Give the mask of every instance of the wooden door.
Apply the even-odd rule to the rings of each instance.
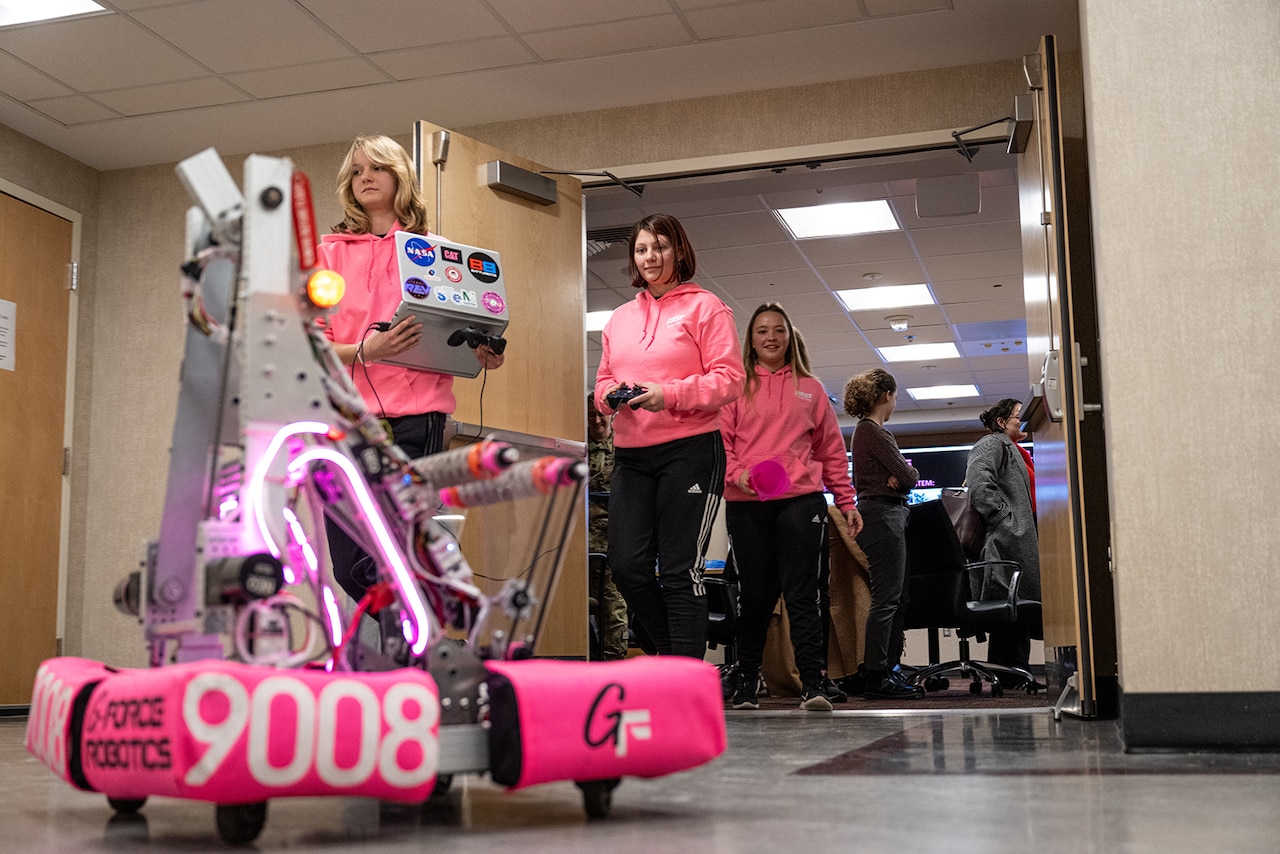
[[[1064,138],[1054,39],[1046,36],[1038,53],[1026,59],[1035,102],[1035,128],[1018,162],[1029,368],[1032,383],[1043,393],[1030,408],[1029,424],[1034,440],[1046,662],[1051,694],[1060,697],[1061,711],[1088,717],[1113,712],[1116,699],[1115,625],[1108,557],[1109,535],[1104,426],[1100,405],[1096,311],[1093,286],[1086,153],[1083,139]]]
[[[64,422],[70,302],[67,267],[72,259],[72,223],[11,196],[0,193],[0,328],[0,414],[0,568],[0,697],[0,705],[28,705],[35,673],[42,661],[58,653],[57,629],[60,533],[64,458]]]
[[[496,159],[536,174],[547,167],[450,131],[447,157],[438,170],[432,163],[431,136],[446,129],[421,121],[414,126],[414,154],[427,200],[432,230],[454,241],[497,250],[502,258],[510,314],[505,365],[487,376],[455,380],[456,420],[485,428],[579,443],[585,442],[585,227],[581,182],[572,177],[556,176],[556,204],[544,205],[488,187],[486,165]],[[587,610],[585,500],[566,547],[567,557],[548,609],[536,653],[544,656],[587,657]],[[469,512],[460,543],[478,575],[491,575],[503,571],[489,564],[504,562],[519,550],[504,540],[497,509],[478,508]],[[441,214],[435,215],[438,182]]]

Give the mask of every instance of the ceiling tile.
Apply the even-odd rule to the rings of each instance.
[[[1004,277],[1021,276],[1023,269],[1022,255],[1020,250],[1003,250],[1005,251],[976,252],[948,255],[937,255],[929,257],[925,266],[932,280],[957,280],[990,277]]]
[[[1015,301],[1021,310],[1023,297],[1022,276],[1018,275],[1005,275],[957,280],[935,279],[932,284],[932,289],[937,299],[950,307],[960,303],[986,303],[992,301]]]
[[[711,216],[688,217],[680,220],[697,251],[746,246],[756,244],[773,244],[787,241],[788,237],[775,216],[767,210]]]
[[[474,42],[443,44],[374,54],[368,58],[397,80],[409,80],[476,70],[509,67],[532,63],[537,60],[513,37],[499,37]]]
[[[81,96],[72,96],[49,99],[33,100],[28,105],[64,125],[74,125],[119,118],[119,114],[87,97]]]
[[[664,14],[671,17],[671,7],[667,0],[557,0],[553,3],[532,3],[527,0],[488,0],[489,5],[515,32],[523,34],[631,19]],[[650,23],[636,23],[632,29],[640,30]]]
[[[844,322],[844,330],[851,335],[857,335],[857,330],[851,321],[847,320],[841,307],[835,297],[828,293],[821,293],[791,293],[780,299],[743,299],[742,301],[751,305],[750,311],[743,320],[745,322],[759,305],[765,302],[776,302],[781,304],[792,317],[795,323],[802,324],[808,316],[839,316]]]
[[[698,265],[713,275],[738,275],[764,271],[795,270],[804,267],[803,259],[790,243],[772,243],[697,252]]]
[[[823,267],[853,263],[865,264],[880,261],[898,261],[916,258],[916,253],[906,233],[901,231],[895,231],[835,238],[820,238],[797,241],[798,246],[814,266]]]
[[[148,31],[119,16],[109,15],[63,21],[50,24],[0,30],[0,47],[34,67],[72,88],[85,92],[119,89],[195,78],[207,74],[207,70]],[[146,62],[139,62],[138,57],[146,57]]]
[[[175,6],[184,3],[200,2],[197,0],[111,0],[111,5],[120,11],[132,12],[143,9],[159,6]]]
[[[853,323],[842,311],[829,312],[802,316],[796,315],[792,312],[787,299],[782,302],[783,306],[792,317],[793,325],[806,336],[822,334],[838,334],[847,335],[852,332],[857,332]]]
[[[908,308],[853,312],[853,318],[859,328],[865,331],[890,329],[887,317],[905,315],[909,317],[909,332],[913,334],[918,327],[943,326],[948,322],[941,306],[913,306]]]
[[[819,267],[817,272],[833,290],[838,290],[891,285],[926,283],[926,278],[917,260],[877,261]],[[874,281],[864,278],[864,276],[879,276]]]
[[[954,324],[968,324],[977,322],[1017,320],[1025,321],[1025,306],[1020,292],[1014,292],[1012,298],[946,303],[945,308],[949,321]],[[997,293],[1003,289],[996,289]],[[939,292],[935,287],[935,293]]]
[[[952,6],[952,0],[863,0],[869,14],[875,16],[896,16],[931,11],[950,11]]]
[[[71,90],[5,53],[0,53],[0,80],[4,81],[4,93],[18,102],[44,98],[50,98],[74,94]]]
[[[544,62],[592,57],[614,53],[683,45],[693,41],[678,18],[674,14],[633,20],[583,25],[576,27],[524,34],[520,37]]]
[[[1016,218],[1006,221],[960,225],[926,226],[912,229],[911,236],[916,249],[923,255],[945,255],[971,252],[976,249],[991,250],[1003,249],[1021,252],[1021,239],[1020,226]]]
[[[222,73],[296,65],[311,61],[349,57],[353,52],[304,10],[291,3],[264,3],[259,0],[205,0],[196,3],[141,11],[134,15],[138,21],[212,70]]]
[[[989,341],[999,339],[1021,340],[1026,338],[1026,324],[1025,317],[1005,320],[991,320],[953,325],[957,340],[966,342],[981,341]]]
[[[806,267],[797,269],[764,273],[754,273],[732,276],[715,276],[716,280],[729,292],[742,299],[770,300],[798,293],[828,293],[821,281]]]
[[[1017,356],[1016,361],[1009,365],[1021,365],[1025,371],[1026,363],[1026,340],[1024,336],[980,342],[959,342],[958,346],[965,357],[980,357],[987,358],[992,357]]]
[[[207,77],[202,79],[98,93],[94,99],[125,115],[132,116],[211,106],[249,100],[250,96],[217,78]]]
[[[863,17],[858,5],[847,0],[759,0],[755,2],[687,11],[686,17],[700,39],[714,39],[762,34],[855,21]]]
[[[258,71],[243,72],[225,75],[228,81],[244,89],[257,98],[272,98],[308,92],[325,91],[371,85],[387,81],[389,77],[363,59],[352,58]]]
[[[509,34],[506,28],[481,0],[378,0],[375,14],[370,14],[370,4],[352,2],[348,0],[298,0],[298,4],[308,9],[341,38],[363,53],[375,53],[420,46],[475,40]]]

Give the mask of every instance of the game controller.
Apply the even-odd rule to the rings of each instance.
[[[621,404],[626,403],[646,392],[646,388],[638,386],[632,386],[624,384],[616,388],[606,396],[606,401],[610,407],[615,410],[619,409]],[[630,408],[634,410],[638,408],[639,404],[631,404]]]
[[[456,347],[466,343],[472,350],[481,345],[486,345],[497,355],[503,355],[507,343],[506,339],[500,336],[496,336],[473,327],[469,326],[454,331],[447,340],[448,346]]]

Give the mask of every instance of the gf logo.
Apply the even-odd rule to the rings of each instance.
[[[625,698],[625,688],[617,683],[609,683],[604,686],[593,702],[584,726],[584,739],[589,747],[600,747],[612,742],[616,756],[622,758],[627,756],[629,739],[648,740],[653,736],[650,721],[650,711],[646,709],[623,710],[616,708]],[[614,711],[603,711],[603,707],[613,707]],[[617,695],[609,703],[610,695]]]

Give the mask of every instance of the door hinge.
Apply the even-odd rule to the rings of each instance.
[[[71,469],[71,449],[68,447],[64,447],[63,453],[62,476],[65,477],[69,476]]]
[[[1043,226],[1048,226],[1052,224],[1052,213],[1048,211],[1043,211],[1040,216],[1040,224]]]
[[[70,262],[67,266],[67,273],[68,277],[67,282],[68,289],[71,291],[76,291],[78,287],[78,262]]]

